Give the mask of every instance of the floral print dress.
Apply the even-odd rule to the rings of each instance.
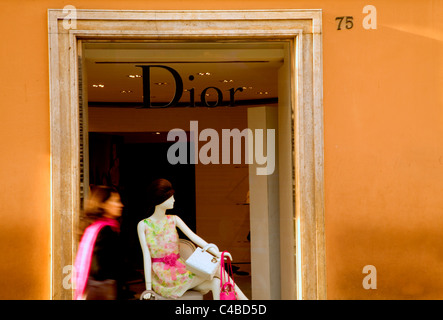
[[[176,228],[174,216],[166,215],[166,219],[158,221],[152,220],[148,218],[144,220],[145,224],[145,234],[147,245],[149,249],[152,261],[152,274],[151,278],[152,284],[152,289],[157,293],[164,297],[178,298],[182,296],[192,285],[195,275],[186,269],[183,259],[179,257],[179,238]]]

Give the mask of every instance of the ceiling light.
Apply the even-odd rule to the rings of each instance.
[[[130,78],[140,78],[143,76],[139,75],[136,75],[138,74],[134,75],[131,74],[127,76]]]
[[[125,94],[133,93],[133,91],[129,90],[123,90],[121,91],[120,92],[120,93]]]
[[[93,84],[92,87],[97,88],[102,88],[105,86],[102,84]]]
[[[267,95],[270,94],[266,91],[262,92],[264,91],[260,91],[255,94],[264,95],[262,94]]]
[[[169,84],[166,82],[156,82],[158,83],[154,83],[159,86],[165,85]]]
[[[227,79],[223,80],[220,80],[220,82],[226,83],[230,82],[234,82],[235,81],[231,79],[229,80],[225,80]]]
[[[253,87],[250,86],[250,87],[243,86],[242,89],[244,90],[249,89],[250,91]]]
[[[207,72],[201,72],[197,74],[200,76],[208,76],[212,74],[208,72]]]

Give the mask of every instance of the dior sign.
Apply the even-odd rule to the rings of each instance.
[[[155,107],[160,108],[172,107],[177,105],[183,94],[184,90],[183,81],[179,73],[171,67],[163,65],[137,65],[136,67],[142,68],[143,88],[143,108],[151,108]],[[154,68],[161,68],[168,71],[173,76],[175,83],[175,90],[171,101],[163,106],[153,106],[151,102],[151,87],[150,83],[151,69]],[[200,100],[202,105],[208,107],[216,107],[221,105],[223,101],[223,94],[221,89],[213,86],[209,86],[202,90],[200,94]],[[242,92],[243,88],[241,87],[229,89],[229,106],[235,106],[235,95],[238,91]],[[190,107],[195,107],[195,88],[190,88],[185,90],[190,93]],[[215,92],[218,100],[214,102],[208,102],[205,95],[209,92]],[[191,81],[194,81],[194,76],[191,75],[187,78]]]

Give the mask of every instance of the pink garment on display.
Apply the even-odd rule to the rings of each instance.
[[[115,230],[119,231],[119,222],[114,219],[106,218],[101,218],[90,225],[86,228],[79,245],[74,267],[74,283],[75,287],[74,298],[76,300],[80,300],[84,293],[88,279],[92,258],[94,246],[98,235],[102,228],[106,226],[109,226]]]
[[[179,254],[179,239],[174,216],[166,215],[165,219],[157,220],[152,220],[148,218],[144,220],[145,226],[145,230],[146,244],[149,249],[152,264],[151,269],[152,290],[163,297],[176,299],[180,297],[188,290],[195,285],[195,274],[186,269],[185,262]],[[158,261],[163,263],[154,263]]]

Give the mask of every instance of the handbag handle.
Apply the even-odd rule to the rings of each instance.
[[[214,244],[213,243],[209,243],[203,247],[202,251],[207,251],[210,247],[211,249],[211,247],[216,249],[218,253],[219,251],[218,247]]]
[[[227,278],[225,282],[224,275],[225,271],[224,260],[224,256],[227,251],[223,251],[221,255],[220,270],[221,270],[220,283],[220,287],[222,287],[224,283],[229,281],[229,275],[231,274],[232,283],[232,287],[236,286],[234,280],[233,275],[231,261],[229,257],[227,255],[227,264],[229,269],[230,270],[226,271],[227,275]]]

